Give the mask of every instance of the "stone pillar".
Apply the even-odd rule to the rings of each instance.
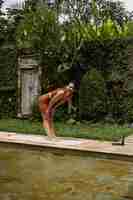
[[[32,108],[33,104],[40,94],[41,92],[41,68],[39,64],[39,60],[37,55],[31,54],[28,52],[29,53],[22,54],[19,56],[18,61],[18,111],[17,116],[21,118],[25,118],[32,116]]]

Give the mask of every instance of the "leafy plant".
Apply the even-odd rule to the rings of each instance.
[[[97,120],[100,116],[102,118],[106,111],[105,99],[106,93],[106,88],[104,79],[101,74],[95,69],[93,69],[89,71],[91,72],[86,73],[82,81],[79,93],[79,113],[81,118],[88,119],[88,120],[93,119]]]
[[[45,53],[50,53],[46,51],[50,48],[48,47],[55,49],[57,44],[58,44],[60,36],[60,32],[58,31],[59,27],[58,25],[56,13],[53,11],[48,9],[47,7],[43,6],[44,7],[39,7],[34,11],[31,10],[25,14],[24,18],[18,26],[17,35],[18,46],[21,48],[25,47],[29,48],[33,48],[40,52],[41,50],[45,50]]]

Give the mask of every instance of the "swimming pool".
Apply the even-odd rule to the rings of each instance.
[[[42,151],[12,146],[11,145],[7,146],[9,147],[1,145],[0,148],[0,200],[56,200],[54,199],[63,200],[129,200],[133,199],[133,164],[132,162],[116,160],[106,159],[94,157],[75,155],[67,154],[63,154],[63,150],[60,154],[44,150]]]

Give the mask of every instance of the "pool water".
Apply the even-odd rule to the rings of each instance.
[[[68,200],[133,200],[133,162],[118,161],[114,160],[102,159],[92,157],[73,155],[63,154],[55,154],[46,150],[42,151],[21,148],[9,147],[5,147],[1,146],[0,149],[0,200]]]

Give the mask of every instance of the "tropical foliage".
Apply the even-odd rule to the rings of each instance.
[[[128,76],[131,70],[128,65],[127,45],[126,37],[128,36],[132,37],[133,33],[132,26],[132,14],[128,13],[120,1],[117,2],[104,0],[75,0],[66,0],[56,1],[52,4],[48,4],[47,0],[42,1],[26,0],[22,9],[8,9],[6,19],[1,11],[0,16],[0,45],[10,44],[13,45],[12,52],[14,56],[11,63],[10,58],[5,61],[7,68],[4,67],[3,55],[6,50],[1,51],[1,72],[6,75],[0,83],[9,83],[8,80],[14,84],[16,79],[12,81],[10,77],[11,73],[6,73],[6,68],[9,72],[13,71],[13,77],[16,77],[14,63],[17,56],[17,50],[26,49],[31,49],[40,56],[43,75],[42,83],[43,93],[51,83],[62,85],[67,83],[71,78],[70,69],[73,63],[80,61],[84,57],[87,64],[89,66],[90,72],[87,73],[82,82],[78,100],[77,101],[78,95],[76,97],[76,105],[74,106],[80,107],[80,112],[81,116],[86,114],[85,110],[89,114],[89,118],[95,118],[104,115],[108,115],[117,116],[117,118],[122,118],[124,112],[127,119],[133,120],[132,103],[132,90],[131,83]],[[125,105],[128,98],[129,105]],[[2,99],[2,104],[6,100]],[[94,97],[88,100],[90,96]],[[133,76],[129,78],[132,80]],[[117,89],[117,94],[115,97],[116,91]]]
[[[20,48],[34,48],[39,51],[45,50],[46,52],[48,47],[54,48],[54,46],[57,46],[59,38],[60,38],[60,33],[57,21],[55,12],[52,11],[45,7],[38,7],[35,11],[31,10],[25,14],[23,19],[18,27],[17,37],[18,41],[18,46],[19,44]]]
[[[44,4],[43,6],[41,5],[36,6],[36,9],[31,9],[31,6],[25,14],[23,19],[18,27],[17,34],[17,40],[19,48],[31,48],[36,50],[34,51],[41,53],[42,58],[49,61],[49,56],[55,59],[60,66],[60,63],[63,67],[67,69],[72,66],[72,64],[78,56],[77,55],[78,51],[82,45],[84,41],[92,41],[99,40],[100,43],[105,40],[117,38],[121,38],[127,36],[128,31],[128,27],[125,21],[126,15],[123,8],[123,23],[120,24],[118,19],[115,16],[116,11],[116,7],[114,7],[114,10],[108,10],[109,6],[105,8],[105,2],[99,3],[99,1],[93,0],[87,3],[76,1],[75,2],[71,1],[59,3],[57,7],[59,9],[51,9]],[[88,21],[83,19],[81,15],[83,8],[89,11],[90,9],[90,14],[88,14]],[[62,23],[61,17],[63,13],[64,16],[68,16],[67,22]],[[121,8],[121,4],[119,3],[117,8]],[[117,4],[111,3],[112,7]],[[101,5],[103,6],[101,11]]]

